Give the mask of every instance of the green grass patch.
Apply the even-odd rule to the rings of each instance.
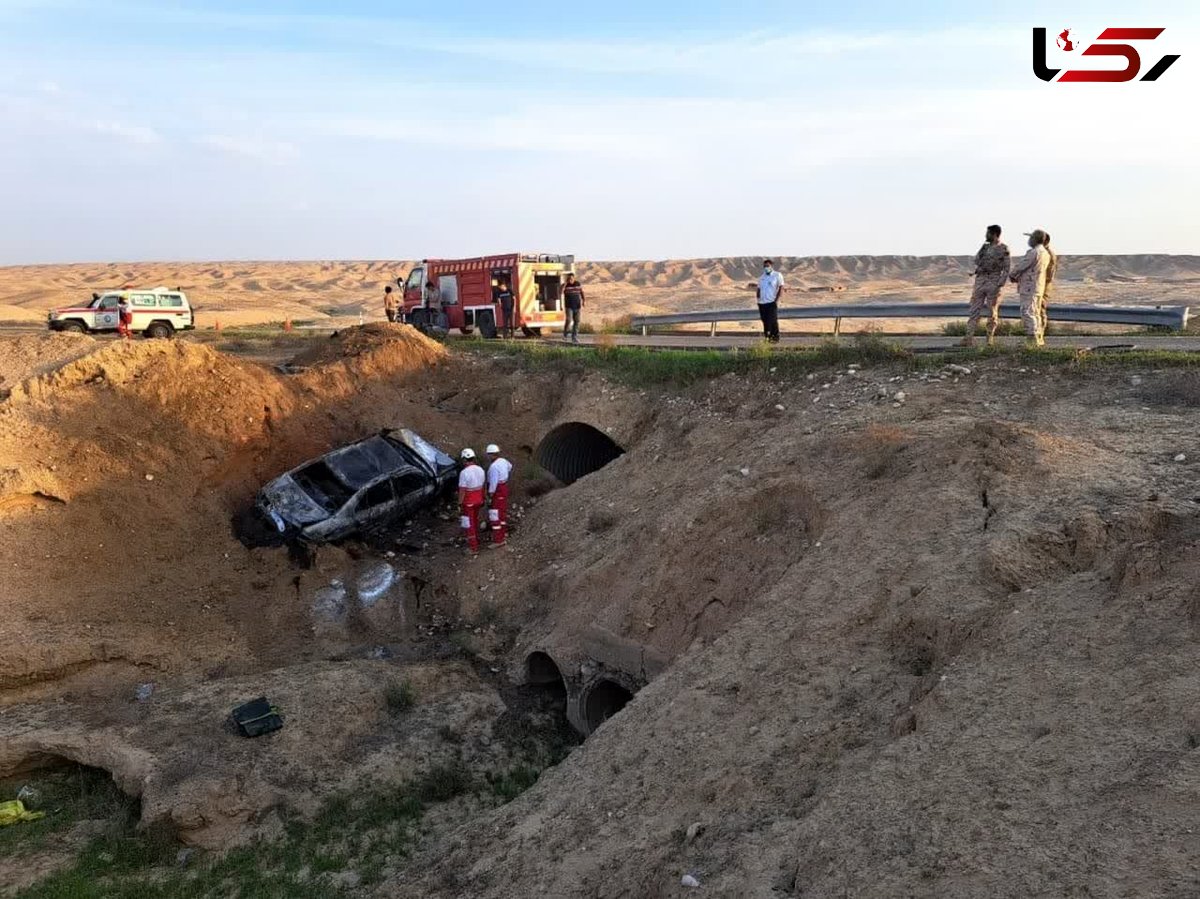
[[[87,844],[70,865],[17,894],[20,899],[203,899],[232,896],[313,899],[343,894],[321,874],[354,870],[366,886],[381,880],[387,861],[405,854],[416,836],[416,827],[429,804],[444,802],[469,793],[494,789],[478,781],[460,760],[436,765],[411,782],[400,784],[364,784],[359,790],[327,800],[313,820],[286,819],[282,838],[262,841],[218,855],[197,854],[186,868],[175,864],[180,846],[162,830],[137,830],[137,803],[112,796],[93,785],[83,792],[70,794],[73,811],[84,817],[110,815],[110,829]],[[514,791],[523,780],[517,777],[505,790]]]
[[[536,343],[451,342],[452,347],[462,351],[514,359],[523,370],[550,372],[562,377],[579,376],[594,370],[634,387],[688,385],[728,374],[750,375],[765,374],[786,377],[855,364],[866,367],[894,365],[913,370],[936,368],[950,361],[968,362],[974,359],[1007,359],[1019,364],[1069,366],[1077,369],[1179,367],[1200,367],[1200,353],[1161,349],[1100,352],[1061,347],[984,347],[919,354],[874,333],[862,333],[849,342],[826,341],[814,348],[782,348],[763,342],[748,350],[664,349],[608,345],[596,348],[559,346]]]
[[[747,350],[712,350],[654,349],[642,347],[602,346],[598,350],[533,343],[454,342],[452,346],[463,351],[512,357],[529,370],[554,372],[563,376],[579,375],[590,370],[597,370],[633,386],[684,385],[732,373],[747,374],[756,372],[805,373],[823,368],[860,364],[910,363],[914,357],[910,350],[867,333],[850,343],[828,341],[815,348],[780,349],[764,343]]]
[[[38,799],[27,803],[31,810],[44,812],[45,816],[38,820],[0,828],[0,856],[15,856],[37,851],[43,847],[49,838],[84,820],[122,820],[137,815],[137,804],[119,790],[107,772],[81,766],[71,767],[43,774],[35,778],[15,779],[0,783],[0,799],[15,799],[20,788],[27,783],[37,791]]]
[[[415,689],[407,679],[402,681],[390,683],[385,689],[385,702],[390,713],[396,717],[409,711],[415,705],[416,697]]]
[[[534,785],[540,776],[540,772],[537,768],[530,765],[519,765],[506,771],[489,773],[486,778],[489,787],[494,795],[503,803],[513,800]]]

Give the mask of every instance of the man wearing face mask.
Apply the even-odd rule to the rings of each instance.
[[[759,313],[763,326],[765,339],[772,342],[779,342],[778,312],[778,302],[784,290],[784,282],[780,273],[774,269],[773,260],[767,259],[763,263],[763,272],[759,279],[756,293]]]

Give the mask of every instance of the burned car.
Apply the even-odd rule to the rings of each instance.
[[[458,469],[456,461],[407,428],[384,431],[311,460],[268,483],[257,495],[255,513],[274,528],[282,541],[326,542],[377,528],[435,501],[456,479]]]

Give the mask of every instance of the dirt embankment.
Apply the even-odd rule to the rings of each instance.
[[[114,343],[49,373],[17,384],[0,410],[0,510],[6,574],[4,629],[8,644],[29,647],[29,652],[6,653],[0,665],[0,687],[10,690],[100,666],[106,677],[118,668],[168,670],[188,658],[207,667],[295,649],[285,636],[299,627],[288,607],[296,588],[275,554],[242,552],[230,535],[230,515],[268,478],[340,442],[390,424],[405,423],[404,378],[444,362],[445,350],[408,329],[380,329],[366,336],[374,345],[343,356],[338,339],[327,341],[329,361],[293,378],[186,342]]]
[[[1002,362],[970,373],[829,372],[804,385],[724,382],[663,403],[662,418],[619,461],[551,496],[530,514],[522,539],[544,548],[535,578],[506,571],[497,599],[503,609],[538,602],[521,650],[601,627],[674,660],[619,713],[524,797],[459,834],[460,850],[426,853],[427,878],[398,878],[383,895],[681,896],[684,873],[718,896],[878,896],[1185,895],[1200,887],[1190,861],[1200,849],[1189,795],[1197,788],[1195,690],[1199,685],[1194,577],[1200,534],[1194,483],[1198,436],[1190,421],[1196,393],[1172,374],[1075,376],[1017,369]],[[569,519],[585,534],[555,545],[552,531]]]
[[[675,896],[686,873],[717,896],[1180,896],[1195,893],[1198,721],[1191,702],[1200,684],[1197,630],[1196,379],[1167,372],[1058,372],[1003,357],[963,369],[823,371],[797,383],[766,372],[676,391],[628,390],[593,374],[527,375],[505,358],[438,361],[438,349],[398,329],[342,335],[308,357],[310,368],[292,379],[191,346],[154,344],[108,347],[16,389],[0,411],[0,451],[8,462],[0,562],[13,575],[3,614],[6,699],[56,695],[63,703],[9,706],[22,725],[18,753],[80,753],[87,736],[148,804],[206,845],[271,824],[264,807],[341,788],[340,770],[402,772],[450,749],[432,722],[454,720],[461,751],[488,759],[499,705],[493,691],[463,669],[413,668],[429,729],[391,732],[383,724],[382,661],[346,655],[402,624],[365,621],[353,640],[320,629],[311,600],[337,578],[385,560],[365,549],[324,551],[311,571],[294,570],[279,551],[244,551],[228,533],[228,515],[263,479],[305,456],[399,418],[449,449],[496,440],[512,449],[523,499],[538,439],[564,421],[592,424],[626,450],[618,459],[525,507],[510,547],[470,562],[438,540],[453,534],[454,520],[432,520],[425,555],[402,562],[460,615],[502,623],[511,640],[467,632],[486,666],[522,677],[527,653],[543,651],[577,682],[618,663],[636,697],[518,800],[456,828],[445,821],[376,893],[382,896]],[[235,738],[180,724],[187,708],[208,722],[252,686],[277,695],[295,712],[278,776]],[[162,705],[111,701],[112,690],[162,678]],[[320,724],[340,701],[349,707],[343,733]],[[203,764],[181,752],[191,738],[217,761]]]

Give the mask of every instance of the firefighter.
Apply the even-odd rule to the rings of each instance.
[[[514,304],[514,296],[507,282],[500,280],[496,293],[496,300],[501,308],[503,319],[502,333],[507,339],[515,339]]]
[[[475,452],[470,448],[464,448],[461,453],[462,466],[458,482],[458,491],[461,515],[460,524],[465,534],[467,545],[472,554],[477,553],[479,549],[479,537],[478,532],[479,514],[484,504],[485,494],[485,473],[476,461]]]
[[[507,533],[507,513],[509,493],[509,482],[512,470],[512,464],[500,455],[500,448],[495,444],[489,444],[486,449],[489,465],[487,471],[487,490],[489,501],[488,520],[492,538],[491,546],[496,547],[505,544]]]
[[[398,301],[392,287],[389,285],[384,288],[385,295],[384,300],[385,314],[388,321],[394,323],[397,319]]]
[[[130,327],[132,320],[132,315],[127,297],[123,295],[119,298],[118,305],[118,334],[125,340],[131,340],[131,335]]]

